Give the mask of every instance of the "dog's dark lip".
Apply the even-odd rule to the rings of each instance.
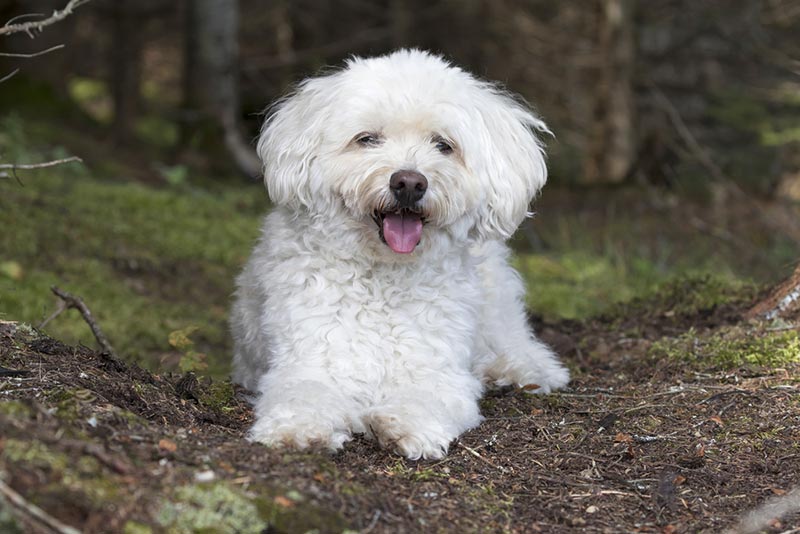
[[[427,224],[427,221],[421,209],[403,208],[396,208],[383,211],[375,210],[371,216],[378,228],[379,236],[382,242],[386,245],[386,242],[383,231],[383,221],[387,214],[394,213],[400,213],[415,214],[419,215],[423,225]]]

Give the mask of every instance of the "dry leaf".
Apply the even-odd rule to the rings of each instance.
[[[296,504],[291,500],[284,496],[276,496],[274,499],[274,503],[283,508],[291,508]]]
[[[711,416],[710,418],[709,416],[709,421],[712,421],[721,427],[725,425],[724,424],[722,420],[719,416]]]
[[[628,434],[622,433],[621,432],[616,434],[614,441],[618,443],[631,443],[633,440],[632,436]]]
[[[158,446],[161,450],[168,452],[176,452],[177,446],[175,442],[171,440],[164,438],[159,441]]]
[[[520,388],[524,391],[530,391],[537,390],[541,388],[542,387],[536,384],[527,384]]]

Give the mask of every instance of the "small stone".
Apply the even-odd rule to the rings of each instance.
[[[197,482],[208,482],[213,481],[216,477],[214,471],[210,470],[207,470],[196,473],[194,477]]]

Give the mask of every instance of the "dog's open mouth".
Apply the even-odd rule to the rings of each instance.
[[[372,217],[378,226],[381,239],[395,252],[405,254],[413,252],[420,241],[425,220],[420,212],[406,208],[383,212],[375,212]]]

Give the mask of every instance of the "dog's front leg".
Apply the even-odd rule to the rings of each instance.
[[[476,370],[486,382],[498,385],[539,386],[528,391],[539,393],[548,393],[563,387],[569,382],[569,372],[550,348],[535,337],[529,322],[524,303],[525,287],[520,277],[508,261],[509,251],[506,246],[498,242],[484,244],[482,252],[484,258],[481,267],[483,274],[484,291],[486,295],[481,324],[481,357],[476,363]]]
[[[351,431],[362,431],[360,422],[351,415],[359,413],[356,397],[348,393],[322,370],[312,370],[306,366],[290,367],[268,371],[259,382],[260,395],[255,404],[256,421],[249,435],[250,439],[272,447],[281,446],[302,449],[312,446],[319,446],[334,451],[340,449],[351,437]]]
[[[378,440],[382,447],[389,448],[411,460],[426,459],[441,459],[447,452],[450,442],[463,432],[477,426],[481,420],[478,403],[482,388],[479,381],[467,373],[449,373],[431,370],[427,378],[414,377],[408,380],[396,380],[392,386],[384,389],[382,400],[367,412],[365,422],[368,432]]]

